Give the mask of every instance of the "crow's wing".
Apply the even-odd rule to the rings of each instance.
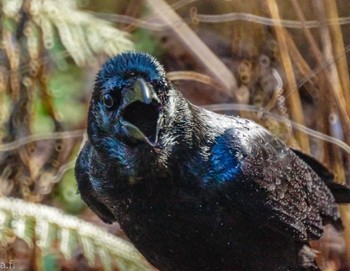
[[[292,149],[293,152],[313,169],[331,191],[337,203],[350,203],[350,188],[348,185],[335,182],[335,178],[333,173],[328,170],[327,168],[314,158],[298,150]]]
[[[271,135],[268,131],[252,122],[245,122],[244,125],[238,123],[237,127],[226,130],[224,134],[219,137],[212,149],[211,159],[213,168],[212,173],[216,180],[222,185],[231,186],[232,198],[233,202],[241,210],[242,214],[250,217],[262,227],[269,227],[296,240],[302,241],[320,238],[323,231],[322,225],[329,222],[340,227],[341,223],[335,200],[327,186],[313,170],[289,148],[279,140]]]
[[[89,207],[106,223],[111,223],[116,220],[112,213],[99,199],[98,187],[100,182],[97,176],[93,176],[92,172],[93,168],[95,172],[103,172],[103,168],[97,168],[104,165],[96,164],[96,157],[94,157],[95,153],[92,147],[88,141],[81,151],[79,155],[76,163],[75,172],[76,178],[78,185],[78,189],[80,193],[82,198]]]

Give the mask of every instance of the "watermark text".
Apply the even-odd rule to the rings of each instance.
[[[9,260],[8,262],[2,261],[0,261],[0,270],[8,270],[15,269],[15,264],[14,260]]]

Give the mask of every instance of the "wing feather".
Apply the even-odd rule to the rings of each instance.
[[[240,125],[236,128],[228,129],[216,142],[222,147],[214,146],[213,149],[228,149],[222,155],[223,164],[227,167],[225,171],[220,168],[220,172],[231,172],[233,167],[240,167],[239,174],[231,175],[231,179],[225,174],[225,180],[230,179],[231,190],[235,195],[237,204],[243,213],[249,216],[254,216],[254,220],[258,219],[261,227],[268,227],[292,237],[294,240],[302,241],[321,238],[323,230],[323,224],[327,222],[335,223],[339,222],[339,214],[332,194],[326,185],[310,166],[309,166],[281,141],[274,137],[266,130],[253,122],[246,123],[244,128]],[[219,165],[219,159],[216,152],[215,162]],[[227,160],[228,152],[235,156]],[[228,160],[235,160],[228,166]]]

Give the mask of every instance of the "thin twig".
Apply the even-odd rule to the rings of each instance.
[[[215,14],[198,14],[196,15],[199,22],[206,23],[221,23],[239,21],[246,21],[269,26],[274,26],[278,25],[287,28],[298,29],[302,29],[303,27],[310,28],[319,28],[319,22],[312,20],[305,21],[305,25],[299,21],[283,19],[279,21],[269,18],[248,13],[240,12],[231,12],[233,13]],[[141,19],[121,14],[116,14],[97,12],[90,11],[88,12],[96,17],[106,20],[115,22],[135,25],[135,26],[155,31],[164,31],[170,29],[170,26],[166,25],[167,24],[152,22],[151,20],[153,16],[148,17],[148,16]],[[341,17],[336,19],[330,19],[326,21],[327,25],[346,25],[350,24],[350,17]],[[185,18],[180,18],[180,20],[173,23],[176,25],[184,21],[186,22],[191,19]]]
[[[42,134],[35,134],[20,138],[16,140],[9,143],[4,144],[0,144],[0,152],[2,152],[14,150],[22,146],[36,141],[43,140],[54,140],[58,139],[71,138],[82,137],[84,134],[85,130],[74,130],[72,131],[58,132]]]
[[[213,78],[209,76],[198,72],[190,71],[174,71],[172,72],[168,72],[167,75],[168,79],[172,81],[183,80],[191,80],[203,83],[214,87],[219,88],[220,86]]]

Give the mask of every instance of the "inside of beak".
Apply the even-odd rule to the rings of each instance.
[[[124,120],[131,124],[140,130],[145,137],[151,142],[155,143],[158,132],[157,126],[158,124],[158,120],[160,116],[160,111],[157,104],[155,103],[146,104],[138,101],[132,103],[125,108],[123,112],[123,116]],[[131,136],[137,136],[132,134],[128,134]]]
[[[135,83],[134,88],[130,92],[125,94],[124,107],[122,111],[123,127],[125,133],[129,138],[139,140],[147,143],[152,146],[156,145],[158,141],[158,135],[162,118],[162,108],[158,98],[152,87],[147,86],[146,82],[142,79],[138,79]]]

